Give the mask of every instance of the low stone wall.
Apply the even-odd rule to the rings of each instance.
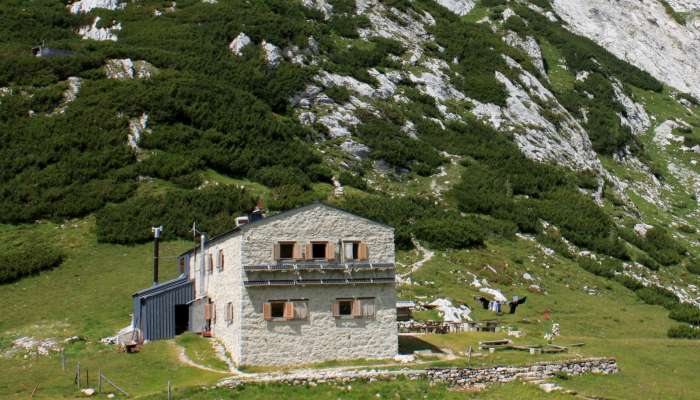
[[[611,358],[589,358],[563,361],[545,362],[524,366],[500,366],[476,368],[435,368],[426,370],[427,377],[434,381],[443,382],[455,386],[469,386],[483,384],[501,383],[508,382],[518,379],[543,379],[550,378],[559,373],[570,375],[579,375],[588,373],[613,374],[618,372],[616,359]]]
[[[359,381],[391,380],[401,376],[411,379],[429,379],[433,381],[442,382],[452,386],[470,386],[509,382],[516,379],[531,380],[541,380],[552,377],[558,373],[564,373],[570,375],[579,375],[588,373],[613,374],[618,372],[616,360],[612,358],[590,358],[561,361],[545,362],[523,366],[499,366],[475,368],[432,368],[424,370],[412,369],[390,370],[377,369],[365,370],[358,370],[342,368],[332,368],[324,370],[309,369],[293,371],[286,373],[271,373],[249,374],[228,378],[219,382],[218,386],[225,386],[232,387],[247,383],[277,383],[293,385],[314,385],[318,384]]]

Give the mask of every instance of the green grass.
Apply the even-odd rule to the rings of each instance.
[[[214,369],[224,371],[228,371],[228,365],[215,354],[211,341],[215,339],[208,339],[191,332],[188,332],[177,337],[174,341],[179,345],[184,347],[186,355],[193,361],[198,364]]]
[[[463,392],[451,390],[444,385],[433,385],[424,380],[413,381],[405,379],[398,379],[393,381],[368,383],[362,382],[355,382],[340,384],[323,384],[316,386],[292,386],[275,384],[265,385],[246,385],[233,389],[214,389],[210,390],[196,389],[186,389],[175,393],[175,398],[186,398],[190,400],[241,399],[251,400],[274,399],[352,400],[367,399],[441,399],[449,400],[470,399],[571,399],[571,396],[556,393],[550,394],[545,394],[536,387],[516,382],[504,385],[497,385],[481,392]],[[161,394],[147,398],[150,400],[165,399],[165,395]]]

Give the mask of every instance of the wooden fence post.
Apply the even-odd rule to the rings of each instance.
[[[78,389],[80,389],[80,363],[78,362],[76,366],[76,368],[75,381]]]
[[[471,367],[472,348],[471,344],[468,349],[468,367]]]
[[[61,362],[62,370],[64,373],[66,369],[65,366],[65,356],[64,349],[61,349]]]
[[[89,380],[89,369],[87,368],[85,369],[86,373],[86,387],[88,388],[90,387]]]
[[[172,382],[168,381],[167,386],[168,400],[172,400],[172,390],[171,383]]]
[[[101,393],[102,391],[102,376],[101,369],[99,369],[98,372],[98,393]]]

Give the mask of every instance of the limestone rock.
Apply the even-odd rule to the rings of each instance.
[[[629,127],[634,135],[639,135],[644,133],[651,127],[651,121],[643,105],[635,102],[624,93],[621,82],[615,81],[613,85],[616,100],[622,105],[625,111],[625,115],[620,114],[619,116],[622,124]]]
[[[321,11],[323,13],[326,20],[329,19],[333,11],[333,6],[326,0],[302,0],[302,4],[307,7]]]
[[[128,145],[136,152],[140,152],[139,142],[143,134],[151,131],[147,128],[148,120],[148,115],[144,113],[138,118],[133,118],[129,120],[129,128],[130,132],[127,137],[128,141]]]
[[[463,16],[469,13],[477,3],[473,0],[436,0],[438,4],[446,8],[459,16]]]
[[[671,120],[667,120],[655,128],[653,141],[661,147],[665,147],[674,142],[681,143],[685,140],[682,136],[674,135],[672,130],[682,126],[677,121]]]
[[[78,33],[83,39],[87,40],[89,39],[99,41],[117,41],[118,39],[116,33],[121,30],[121,24],[119,23],[114,24],[110,27],[102,27],[98,28],[97,26],[100,20],[101,20],[99,16],[94,18],[93,24],[88,26],[84,26],[79,29]]]
[[[81,392],[83,395],[88,397],[92,396],[96,393],[95,389],[91,388],[84,388],[86,389],[82,389]]]
[[[104,9],[115,10],[121,7],[126,6],[126,3],[120,5],[120,0],[81,0],[70,4],[67,6],[72,14],[87,13],[95,9],[100,8]]]
[[[142,60],[133,61],[128,58],[124,59],[109,59],[104,67],[105,73],[108,79],[115,79],[119,80],[128,79],[150,79],[157,71],[156,67],[146,61]]]
[[[552,3],[555,10],[568,24],[568,28],[574,32],[592,39],[618,57],[646,71],[661,81],[682,91],[691,93],[696,97],[700,97],[700,75],[697,71],[697,67],[700,63],[700,28],[693,24],[679,25],[666,11],[659,0],[592,0],[584,1],[554,0]],[[672,5],[682,10],[689,7],[698,8],[698,1],[674,1]]]
[[[242,32],[229,44],[229,48],[233,54],[237,56],[241,56],[243,48],[252,43],[251,39],[244,33]]]
[[[267,42],[268,41],[263,40],[261,44],[265,54],[265,59],[268,65],[275,67],[278,65],[282,57],[279,47]]]
[[[529,56],[533,64],[545,79],[549,79],[545,69],[541,50],[537,42],[534,37],[528,36],[524,39],[520,37],[517,33],[510,31],[502,38],[509,46],[521,49]]]

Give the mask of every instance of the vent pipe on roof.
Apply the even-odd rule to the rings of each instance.
[[[158,278],[159,266],[159,239],[163,229],[163,225],[156,227],[152,227],[152,231],[154,235],[154,245],[153,268],[153,285],[157,285],[159,277]]]

